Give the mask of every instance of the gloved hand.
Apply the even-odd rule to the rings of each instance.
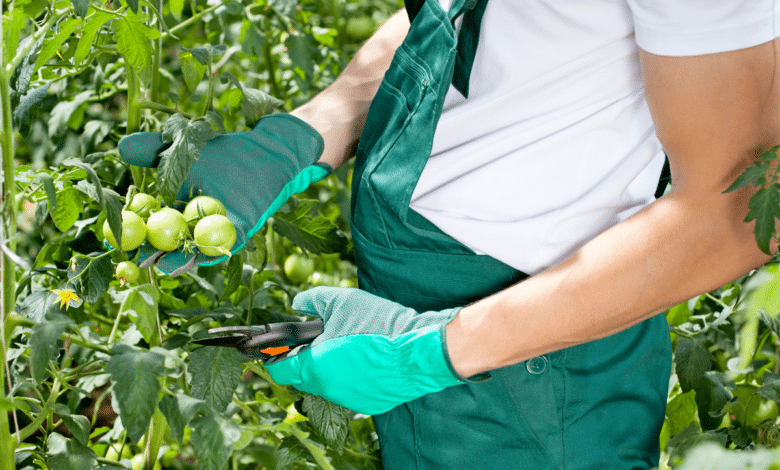
[[[290,114],[276,114],[262,117],[251,131],[225,134],[209,140],[201,151],[201,156],[193,165],[177,196],[177,201],[188,201],[191,194],[202,194],[214,197],[225,205],[228,217],[236,226],[237,240],[231,252],[236,253],[293,194],[303,192],[311,183],[321,180],[333,171],[327,164],[316,163],[322,153],[324,144],[322,138],[311,126]],[[118,146],[121,159],[130,164],[145,167],[155,167],[159,161],[159,154],[168,146],[162,140],[161,133],[138,132],[121,138]],[[200,253],[187,253],[180,249],[157,260],[158,267],[166,273],[179,272],[196,264],[211,265],[224,260],[226,256],[210,257]],[[141,262],[155,254],[157,250],[145,244],[141,246]]]
[[[266,369],[277,383],[291,385],[300,390],[320,396],[354,411],[366,414],[379,414],[419,397],[467,381],[457,376],[450,366],[443,335],[445,327],[455,316],[460,308],[422,313],[358,289],[326,287],[317,287],[298,294],[293,301],[293,309],[300,313],[322,318],[325,324],[324,332],[309,345],[302,346],[280,359],[275,358],[265,362]]]

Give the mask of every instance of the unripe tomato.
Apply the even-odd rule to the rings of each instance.
[[[185,239],[188,233],[188,225],[183,215],[174,209],[165,207],[158,211],[151,214],[147,222],[147,241],[155,248],[162,251],[172,251],[177,249]]]
[[[150,195],[145,193],[136,193],[133,197],[128,208],[131,211],[136,213],[144,219],[148,218],[152,212],[160,209],[160,203],[157,199]]]
[[[128,261],[121,261],[117,266],[115,272],[116,276],[120,281],[122,285],[135,282],[138,278],[140,274],[140,270],[134,262]]]
[[[226,215],[226,208],[221,202],[214,198],[209,196],[201,195],[202,196],[197,196],[188,202],[183,212],[184,218],[192,229],[200,219],[213,214]]]
[[[354,40],[361,41],[369,38],[374,33],[376,26],[372,18],[366,15],[353,17],[347,19],[346,24],[345,31],[348,37]]]
[[[132,470],[142,470],[149,469],[144,458],[143,454],[139,454],[131,458]],[[159,461],[153,461],[153,470],[162,470],[162,467]]]
[[[758,387],[751,384],[739,384],[733,394],[738,400],[736,404],[731,408],[729,413],[734,420],[748,426],[753,427],[767,420],[775,420],[778,416],[780,410],[777,403],[773,400],[769,400],[755,393]]]
[[[228,254],[230,250],[236,242],[237,235],[235,227],[232,223],[226,216],[218,214],[214,214],[202,218],[196,225],[194,231],[194,236],[195,242],[199,250],[206,255],[211,256],[219,256]]]
[[[313,260],[302,255],[296,254],[292,254],[286,259],[283,267],[286,275],[294,284],[300,284],[308,280],[314,271],[315,264]]]
[[[142,218],[134,212],[130,211],[121,211],[122,221],[122,242],[121,251],[129,251],[134,249],[142,244],[146,237],[146,227]],[[111,246],[117,248],[118,244],[109,226],[108,219],[103,223],[103,233],[105,238]]]

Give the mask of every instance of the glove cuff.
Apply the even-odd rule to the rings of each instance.
[[[455,317],[457,313],[460,309],[455,309],[455,313],[449,321],[442,324],[439,329],[439,334],[441,338],[441,345],[446,364],[449,370],[455,378],[464,383],[476,383],[486,381],[493,377],[489,372],[483,372],[467,378],[458,373],[453,365],[447,348],[446,333],[446,327]]]

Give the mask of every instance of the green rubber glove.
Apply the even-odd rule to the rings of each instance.
[[[318,287],[298,294],[293,300],[293,309],[300,313],[323,318],[325,325],[324,332],[309,345],[301,347],[280,359],[275,358],[265,362],[266,369],[277,383],[291,385],[300,390],[317,395],[356,412],[372,415],[381,413],[422,396],[467,381],[458,376],[450,364],[443,335],[446,326],[455,316],[460,308],[422,313],[358,289],[326,287]]]
[[[179,201],[188,201],[190,194],[203,194],[217,198],[225,205],[228,217],[236,226],[237,240],[230,253],[236,253],[293,194],[302,192],[311,184],[322,179],[333,171],[328,165],[316,163],[323,151],[323,139],[311,126],[290,114],[275,114],[261,118],[251,131],[225,134],[209,140],[201,151],[201,156],[192,167],[176,198]],[[118,146],[121,159],[130,164],[145,167],[156,167],[159,161],[159,153],[167,147],[159,133],[140,132],[123,137]],[[196,265],[212,265],[224,260],[226,256],[210,257],[200,253],[186,253],[183,249],[163,255],[144,243],[141,248],[141,262],[155,260],[159,268],[168,273],[178,273]]]

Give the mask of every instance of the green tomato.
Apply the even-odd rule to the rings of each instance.
[[[286,275],[294,284],[300,284],[308,280],[314,271],[315,265],[314,260],[299,254],[292,254],[286,259],[283,267]]]
[[[160,204],[158,200],[152,196],[145,193],[136,193],[133,197],[128,208],[131,211],[136,213],[144,219],[148,218],[152,212],[160,209]]]
[[[194,231],[194,237],[196,245],[201,252],[209,256],[216,256],[227,255],[235,244],[237,236],[236,230],[233,224],[226,216],[218,214],[212,214],[201,219],[196,225]]]
[[[352,288],[358,288],[358,283],[357,279],[353,278],[344,278],[346,279],[342,279],[339,283],[339,287]]]
[[[769,400],[755,393],[758,389],[757,385],[747,384],[739,384],[733,394],[739,400],[730,409],[731,418],[736,421],[750,427],[754,427],[767,420],[774,420],[778,417],[780,410],[777,403],[773,400]]]
[[[217,214],[225,216],[226,214],[226,207],[219,201],[213,197],[201,195],[203,196],[197,196],[188,202],[183,212],[184,218],[192,229],[196,225],[198,221],[207,216]]]
[[[131,457],[132,470],[144,470],[149,469],[144,458],[143,454],[139,454]],[[162,470],[162,467],[159,461],[155,461],[151,470]]]
[[[135,249],[143,243],[146,237],[146,227],[142,218],[134,212],[130,211],[121,211],[122,221],[122,242],[121,251],[129,251]],[[103,233],[105,238],[112,247],[118,247],[118,244],[109,226],[108,220],[105,220],[103,226]]]
[[[140,270],[136,264],[130,261],[121,261],[117,266],[115,273],[121,284],[123,285],[127,283],[133,283],[138,280],[140,274]]]
[[[118,443],[114,443],[109,446],[105,456],[106,459],[117,461],[124,458],[128,459],[132,456],[132,452],[129,444],[124,446]],[[120,448],[121,450],[121,457],[120,454]]]
[[[348,37],[357,41],[362,41],[367,39],[374,33],[376,26],[372,18],[366,15],[348,18],[346,22],[345,31]]]
[[[159,250],[168,252],[176,250],[183,242],[186,238],[189,232],[187,223],[183,215],[179,212],[171,208],[164,208],[151,214],[147,222],[147,234],[146,238],[150,245]]]

